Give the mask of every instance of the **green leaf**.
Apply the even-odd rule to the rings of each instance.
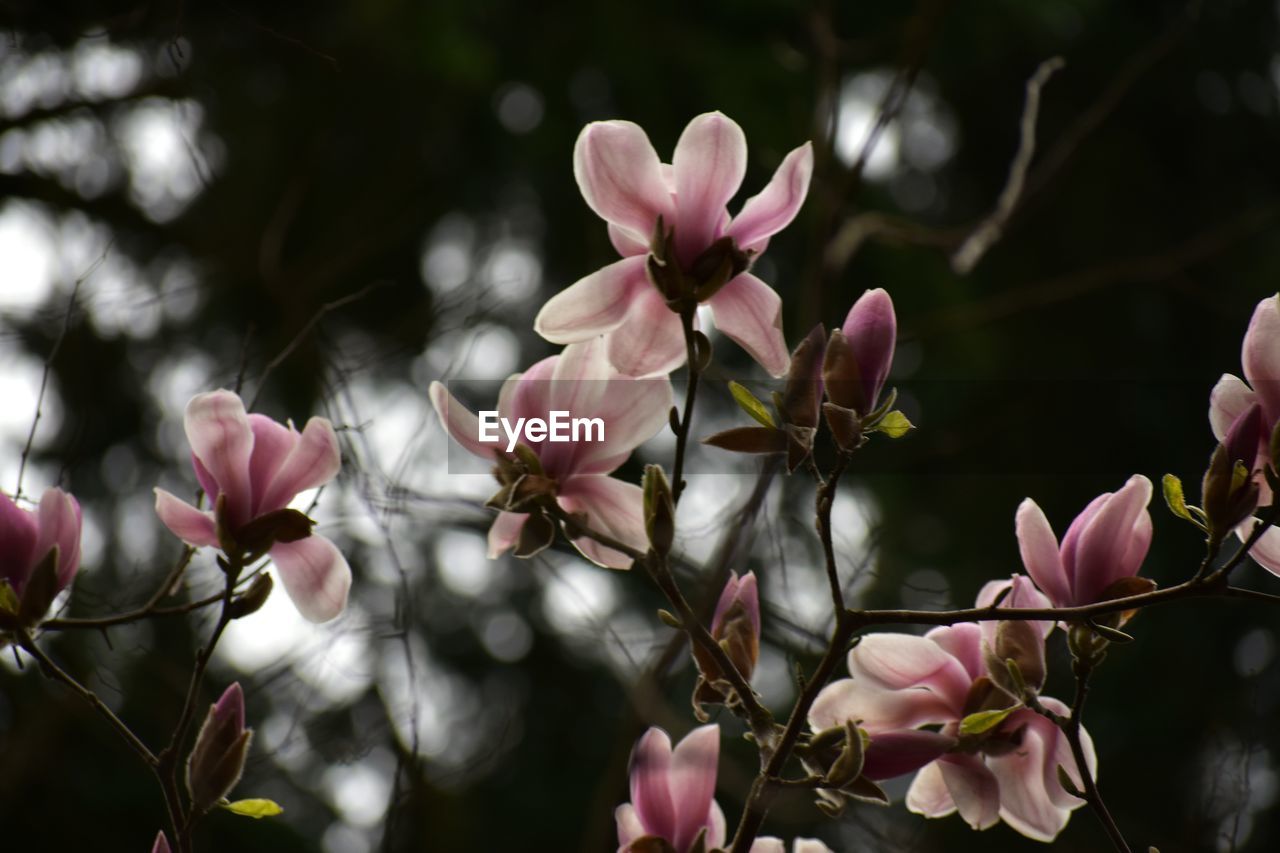
[[[734,399],[741,409],[759,423],[766,427],[777,428],[776,421],[763,403],[749,390],[744,386],[734,381],[729,381],[729,388]]]
[[[886,413],[875,426],[876,431],[883,433],[894,439],[900,438],[915,427],[900,410],[894,410]]]
[[[1198,523],[1189,510],[1185,501],[1183,487],[1180,479],[1172,474],[1165,474],[1162,479],[1163,494],[1169,509],[1177,516],[1193,522]]]
[[[283,812],[283,808],[271,799],[255,798],[253,799],[244,799],[223,804],[222,807],[227,810],[239,815],[257,819],[279,815]]]
[[[994,728],[1004,721],[1007,717],[1021,706],[1016,705],[1006,709],[982,711],[968,715],[961,721],[959,730],[961,735],[975,735],[984,733]]]

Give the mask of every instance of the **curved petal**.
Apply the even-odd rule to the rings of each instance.
[[[253,444],[253,433],[243,403],[236,394],[225,389],[197,395],[188,403],[184,418],[185,431],[194,455],[203,465],[218,487],[218,493],[226,495],[226,508],[233,524],[240,525],[249,520],[251,499],[249,465]],[[212,502],[219,495],[206,487]]]
[[[1029,497],[1020,504],[1015,517],[1015,529],[1023,564],[1030,576],[1041,590],[1056,604],[1063,606],[1072,602],[1071,588],[1061,558],[1058,541],[1042,509]]]
[[[974,829],[981,830],[993,826],[1000,818],[1000,787],[994,774],[976,757],[967,755],[947,755],[935,762],[941,771],[942,777],[961,817]]]
[[[648,286],[645,270],[645,256],[626,257],[583,278],[551,297],[539,312],[534,321],[534,330],[548,341],[560,344],[569,344],[586,340],[613,330],[623,323],[630,301],[633,288]]]
[[[1209,414],[1210,423],[1215,438],[1220,441],[1224,440],[1231,426],[1257,399],[1255,392],[1241,379],[1231,374],[1224,374],[1215,385],[1211,392]]]
[[[675,149],[672,164],[676,185],[677,218],[675,232],[677,255],[685,265],[692,263],[716,238],[728,202],[736,193],[745,174],[747,159],[747,148],[745,136],[740,126],[718,111],[696,116],[682,132]]]
[[[718,768],[720,735],[718,725],[712,724],[695,728],[677,744],[673,752],[669,780],[669,788],[676,816],[676,832],[671,841],[677,850],[687,850],[703,827],[708,827]]]
[[[885,780],[915,771],[939,758],[956,744],[956,739],[936,732],[921,730],[902,730],[890,732],[873,733],[866,749],[862,775],[873,781]]]
[[[685,362],[686,348],[679,316],[668,308],[655,288],[649,287],[634,293],[624,324],[607,336],[609,361],[623,375],[637,377],[668,373]]]
[[[485,460],[493,460],[496,453],[501,452],[503,446],[500,442],[484,443],[479,440],[479,422],[475,414],[454,398],[442,383],[435,381],[429,386],[429,397],[441,423],[452,439],[469,452]]]
[[[1001,608],[1025,608],[1044,609],[1052,606],[1051,600],[1024,575],[1014,573],[1008,581],[990,581],[982,587],[975,601],[975,607],[989,607],[994,603],[998,595],[1005,589],[1012,590],[1001,600]],[[1040,632],[1041,636],[1047,636],[1052,630],[1055,623],[1050,620],[1038,620],[1032,622]],[[994,634],[993,630],[997,623],[991,622],[983,622],[984,637],[988,642],[992,641]]]
[[[8,581],[15,592],[21,594],[35,561],[35,551],[38,534],[38,527],[34,515],[21,509],[6,495],[0,493],[0,578]]]
[[[514,547],[519,538],[522,529],[528,518],[528,513],[500,512],[493,522],[488,532],[487,539],[487,555],[489,559],[494,559]]]
[[[645,830],[634,807],[631,803],[625,803],[615,808],[615,819],[619,844],[618,853],[624,853],[631,842],[646,835]]]
[[[917,774],[907,792],[906,803],[909,811],[930,818],[938,818],[948,816],[956,811],[956,806],[942,773],[939,763],[935,761],[922,768]]]
[[[612,223],[607,223],[607,229],[610,242],[622,257],[626,258],[638,255],[647,255],[650,250],[648,242],[650,235],[636,235],[631,232]]]
[[[1280,576],[1280,528],[1273,527],[1265,532],[1255,543],[1249,551],[1249,556],[1263,568],[1274,575]],[[1256,519],[1250,518],[1236,528],[1236,532],[1241,541],[1246,541],[1252,533]]]
[[[790,355],[782,331],[782,300],[776,291],[750,273],[743,273],[728,283],[709,300],[717,329],[740,345],[772,376],[780,377],[786,373],[790,362]]]
[[[1059,834],[1069,818],[1069,810],[1061,808],[1055,803],[1046,784],[1047,766],[1056,754],[1061,733],[1051,722],[1032,711],[1022,710],[1006,724],[1012,727],[1025,726],[1021,744],[1018,748],[1004,755],[987,757],[987,765],[999,783],[1000,813],[1005,822],[1021,834],[1038,841],[1050,842]],[[1061,788],[1055,777],[1053,786]],[[1056,777],[1056,761],[1053,770]]]
[[[789,153],[780,165],[765,188],[747,201],[740,212],[732,221],[726,231],[741,248],[761,251],[759,244],[784,228],[793,220],[806,198],[813,167],[812,144],[807,142]]]
[[[970,675],[959,660],[931,638],[895,633],[879,633],[866,636],[849,654],[849,671],[855,680],[864,680],[867,685],[890,691],[929,692],[944,700],[957,712],[961,710],[972,682]],[[888,728],[910,728],[914,725],[896,725]]]
[[[642,551],[647,550],[648,542],[643,519],[643,491],[639,486],[601,475],[574,476],[560,485],[559,504],[569,512],[582,512],[586,514],[588,527]],[[585,537],[574,540],[574,545],[586,557],[599,565],[611,568],[626,569],[632,565],[631,558]]]
[[[661,728],[651,727],[638,741],[631,754],[629,770],[630,793],[631,803],[646,833],[670,840],[674,838],[676,827],[676,813],[669,784],[672,761],[672,750],[669,736]]]
[[[261,499],[282,464],[299,440],[299,434],[291,426],[287,427],[264,415],[252,413],[248,416],[254,438],[253,449],[250,458],[250,481],[254,515],[260,513]]]
[[[721,807],[713,799],[708,819],[707,848],[725,847],[727,833],[727,824]]]
[[[826,844],[821,841],[816,839],[800,838],[796,838],[793,843],[793,853],[834,853]]]
[[[269,551],[285,590],[303,617],[312,622],[326,622],[338,616],[345,608],[352,579],[351,571],[343,555],[331,541],[321,535],[313,534],[306,538],[289,543],[277,542]]]
[[[586,202],[603,219],[628,230],[639,239],[645,239],[653,232],[658,216],[664,216],[667,222],[674,222],[671,197],[661,175],[659,158],[643,130],[635,123],[624,121],[605,121],[589,123],[577,138],[573,158],[575,178]]]
[[[213,517],[211,513],[201,511],[163,489],[155,487],[156,505],[156,513],[161,521],[168,529],[182,540],[195,547],[218,545]]]
[[[1075,572],[1072,583],[1076,603],[1084,604],[1096,601],[1103,590],[1119,577],[1118,571],[1126,564],[1126,557],[1141,515],[1147,512],[1146,508],[1151,499],[1152,484],[1144,475],[1133,475],[1124,486],[1108,498],[1080,533],[1074,562]],[[1146,555],[1144,549],[1137,562]]]
[[[942,626],[929,630],[924,637],[935,643],[958,661],[971,680],[987,673],[982,647],[983,627],[976,623],[959,623],[951,626]]]
[[[1242,360],[1245,376],[1262,403],[1268,425],[1274,425],[1280,418],[1280,295],[1265,298],[1257,305],[1243,340],[1242,351]]]
[[[780,839],[775,837],[758,837],[753,842],[747,853],[786,853],[785,843]]]
[[[257,498],[256,513],[262,513],[285,507],[297,494],[327,483],[337,475],[341,466],[341,453],[335,432],[330,422],[323,417],[313,417],[308,420],[298,440],[279,466],[264,493]]]
[[[575,473],[607,473],[618,467],[634,449],[653,437],[667,425],[673,395],[671,383],[666,377],[639,379],[616,376],[606,382],[599,383],[599,396],[590,409],[580,414],[600,418],[604,425],[604,441],[581,444],[576,458]]]
[[[72,580],[79,566],[81,531],[82,524],[80,507],[72,496],[55,487],[44,492],[37,509],[37,521],[38,531],[33,557],[39,561],[56,545],[60,551],[56,571],[59,589],[65,588]]]
[[[1056,726],[1046,719],[1037,715],[1039,721],[1032,721],[1038,728],[1046,745],[1046,760],[1044,765],[1045,787],[1050,797],[1059,808],[1073,810],[1085,804],[1084,800],[1065,792],[1058,779],[1057,768],[1061,764],[1078,791],[1083,790],[1084,786],[1069,743]],[[1081,726],[1080,735],[1086,766],[1093,778],[1097,779],[1097,758],[1092,739],[1087,730]],[[1066,704],[1052,697],[1041,697],[1042,704],[1050,710],[1064,716],[1069,715],[1070,711]]]

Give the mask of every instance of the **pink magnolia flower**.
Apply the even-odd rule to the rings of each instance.
[[[58,550],[56,569],[58,592],[70,584],[79,568],[82,518],[79,505],[73,497],[57,488],[50,488],[44,492],[35,511],[24,511],[4,494],[0,494],[0,580],[6,581],[20,600],[33,572],[56,546]]]
[[[1026,498],[1016,512],[1016,532],[1024,565],[1032,579],[1056,606],[1074,606],[1090,604],[1107,598],[1113,584],[1136,575],[1147,553],[1152,538],[1152,523],[1146,508],[1152,496],[1152,483],[1143,475],[1134,475],[1115,493],[1105,493],[1091,501],[1069,526],[1060,545],[1044,513],[1032,499]]]
[[[673,750],[669,736],[661,728],[651,727],[640,739],[633,750],[630,765],[631,801],[615,809],[619,841],[619,853],[628,853],[632,842],[645,837],[662,838],[679,853],[685,853],[705,828],[707,848],[722,846],[725,842],[726,828],[723,812],[714,800],[720,738],[718,725],[712,724],[693,729]]]
[[[1260,405],[1262,413],[1262,427],[1259,439],[1259,462],[1268,458],[1268,444],[1272,433],[1280,422],[1280,294],[1262,300],[1256,307],[1243,340],[1242,350],[1243,380],[1231,374],[1224,374],[1211,391],[1209,417],[1214,436],[1221,442],[1226,441],[1232,426],[1248,413],[1251,406]],[[1280,530],[1271,527],[1252,547],[1249,555],[1264,568],[1280,576]],[[1267,504],[1272,497],[1269,486],[1259,477],[1259,504]],[[1242,541],[1251,534],[1254,524],[1253,519],[1248,519],[1236,529]]]
[[[608,475],[625,462],[635,448],[658,432],[666,424],[673,395],[668,378],[635,380],[621,375],[605,360],[603,339],[597,339],[566,347],[561,354],[543,359],[521,374],[510,377],[499,392],[498,415],[513,424],[520,418],[548,418],[551,411],[567,411],[575,418],[600,418],[604,424],[603,441],[523,441],[537,456],[545,476],[553,482],[557,504],[570,513],[586,513],[588,527],[643,551],[648,548],[643,515],[643,493],[640,486],[615,479]],[[476,415],[451,396],[442,383],[433,382],[429,391],[433,406],[450,436],[462,447],[482,459],[508,457],[505,438],[499,444],[480,442],[480,425]],[[488,531],[489,557],[495,557],[516,545],[529,514],[503,511]],[[573,542],[582,554],[597,564],[613,568],[627,568],[631,561],[626,555],[584,537]]]
[[[733,644],[742,643],[745,654],[741,663],[748,664],[746,668],[739,667],[744,676],[749,678],[757,660],[761,625],[757,580],[753,572],[748,572],[740,577],[735,573],[731,572],[713,615],[710,632],[717,641],[730,640]]]
[[[198,734],[187,764],[187,782],[194,806],[203,811],[210,808],[229,793],[239,781],[246,761],[253,732],[245,727],[245,704],[242,690],[238,682],[230,685],[216,703],[212,705]]]
[[[891,366],[896,344],[896,316],[892,300],[885,290],[877,288],[865,292],[852,306],[841,329],[832,332],[832,339],[828,346],[824,369],[828,398],[835,404],[864,416],[876,409]]]
[[[184,423],[197,479],[213,504],[223,501],[223,525],[233,537],[254,522],[286,507],[299,493],[330,482],[340,469],[340,452],[333,428],[327,419],[312,416],[301,433],[260,414],[247,414],[238,395],[221,390],[195,396],[186,407]],[[290,541],[275,540],[267,552],[276,567],[285,590],[303,616],[314,623],[336,618],[345,608],[351,582],[351,570],[338,548],[325,537],[313,533]],[[157,514],[169,530],[192,546],[221,546],[215,512],[201,511],[159,487],[155,489]]]
[[[921,726],[941,724],[940,732],[915,732],[961,744],[960,721],[973,712],[1009,707],[1013,702],[989,682],[983,651],[983,628],[972,622],[934,629],[923,636],[887,633],[867,635],[850,653],[848,664],[852,678],[835,681],[822,690],[809,713],[809,722],[816,731],[855,721],[870,734],[865,775],[887,777],[870,766],[877,740],[908,752],[898,763],[905,771],[920,768],[906,796],[909,810],[930,817],[941,817],[957,812],[974,829],[986,829],[1002,819],[1022,835],[1045,842],[1054,839],[1083,801],[1067,793],[1057,779],[1057,766],[1061,764],[1079,787],[1079,775],[1067,740],[1053,723],[1029,709],[1019,707],[990,731],[967,737],[967,742],[951,751],[940,751],[936,742],[911,743],[905,735]],[[1081,730],[1089,772],[1097,770],[1091,738]],[[1040,701],[1051,710],[1065,714],[1069,709],[1056,699],[1041,697]],[[890,755],[877,758],[888,769]]]
[[[160,830],[157,834],[151,853],[171,853],[171,849],[164,832]]]
[[[534,328],[548,341],[569,344],[606,334],[609,359],[621,373],[636,376],[666,373],[683,363],[686,351],[681,323],[647,275],[646,268],[659,218],[673,232],[675,261],[683,273],[697,278],[711,273],[732,255],[731,278],[714,292],[697,297],[709,305],[718,329],[746,349],[771,375],[780,376],[787,370],[788,352],[781,329],[781,299],[775,291],[748,271],[751,261],[767,248],[768,239],[793,220],[807,193],[814,158],[809,142],[789,153],[763,191],[748,200],[735,218],[725,208],[738,189],[745,174],[747,155],[745,137],[739,125],[718,112],[696,116],[680,136],[671,165],[662,164],[642,128],[628,121],[607,121],[588,124],[578,138],[574,153],[574,175],[589,207],[609,223],[609,236],[623,259],[587,276],[552,298],[537,315]]]

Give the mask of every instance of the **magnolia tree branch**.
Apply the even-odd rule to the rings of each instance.
[[[693,323],[696,312],[696,305],[680,311],[680,315],[686,347],[688,377],[683,412],[677,421],[674,408],[672,412],[672,427],[676,435],[676,445],[672,478],[672,501],[677,504],[683,492],[685,484],[683,476],[688,439],[692,422],[692,415],[701,369],[697,340]]]

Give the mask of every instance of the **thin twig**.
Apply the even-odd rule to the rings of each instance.
[[[1020,199],[1036,145],[1036,127],[1042,89],[1054,73],[1066,65],[1062,57],[1054,57],[1041,63],[1026,84],[1024,108],[1020,128],[1019,146],[1010,167],[1008,179],[991,214],[979,224],[952,257],[951,266],[958,275],[967,275],[1001,236]]]

